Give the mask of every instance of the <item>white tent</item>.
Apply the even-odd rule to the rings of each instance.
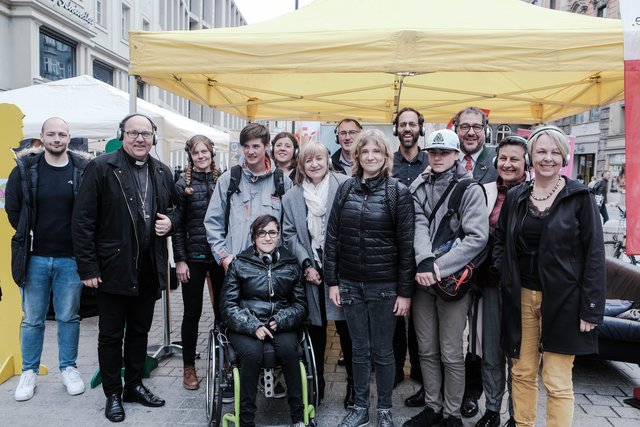
[[[23,127],[25,138],[39,138],[41,125],[48,117],[55,116],[63,118],[69,124],[71,136],[88,138],[91,148],[102,149],[108,140],[114,138],[120,121],[129,113],[129,94],[84,74],[82,76],[21,88],[0,93],[0,103],[16,104],[24,114]],[[176,149],[182,149],[186,140],[196,134],[203,134],[213,140],[217,151],[228,152],[229,134],[142,100],[137,99],[137,111],[150,117],[158,127],[159,150],[163,153],[163,158],[166,162],[169,152]]]

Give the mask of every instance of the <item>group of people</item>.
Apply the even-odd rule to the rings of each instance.
[[[404,404],[426,407],[403,426],[462,426],[461,416],[476,416],[480,394],[485,393],[486,409],[476,426],[499,427],[502,401],[507,382],[511,387],[508,425],[531,426],[535,423],[538,373],[543,357],[542,378],[547,391],[547,426],[571,426],[573,402],[571,369],[575,355],[597,353],[596,325],[603,319],[605,292],[602,227],[594,197],[586,186],[559,174],[570,153],[566,135],[557,126],[536,127],[528,140],[513,134],[500,141],[495,151],[485,145],[488,122],[484,111],[470,106],[455,115],[453,130],[441,129],[428,135],[424,152],[417,143],[425,135],[423,115],[408,106],[396,114],[393,131],[401,145],[393,154],[384,134],[347,117],[336,125],[335,136],[340,148],[333,155],[318,141],[299,146],[294,135],[284,132],[272,139],[265,126],[251,122],[240,132],[241,162],[221,175],[215,164],[213,143],[201,134],[186,142],[189,163],[175,185],[171,170],[148,154],[156,139],[156,127],[148,117],[136,113],[123,119],[117,132],[123,148],[87,162],[85,158],[67,150],[69,128],[61,118],[47,119],[42,130],[43,148],[21,155],[7,185],[6,209],[16,234],[12,242],[14,278],[22,290],[24,319],[22,325],[23,373],[15,393],[18,401],[33,397],[41,352],[45,316],[51,290],[59,328],[60,369],[69,394],[81,394],[85,388],[76,366],[79,318],[77,314],[81,285],[96,288],[99,314],[98,355],[106,398],[105,415],[113,423],[125,420],[124,401],[155,407],[166,403],[142,384],[142,371],[155,300],[167,282],[167,237],[172,234],[173,252],[184,301],[182,332],[185,389],[198,389],[195,353],[206,278],[211,282],[215,320],[240,358],[240,425],[255,426],[255,404],[263,342],[270,341],[282,365],[293,427],[304,426],[298,358],[298,333],[305,324],[315,352],[320,400],[324,397],[324,357],[328,322],[335,321],[348,378],[341,427],[359,427],[370,423],[370,376],[377,378],[377,426],[393,426],[391,393],[404,378],[404,362],[409,351],[412,377],[423,386]],[[464,330],[469,323],[468,354],[464,354]],[[124,386],[119,371],[125,365]]]

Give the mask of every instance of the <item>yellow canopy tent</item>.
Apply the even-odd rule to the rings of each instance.
[[[516,0],[357,0],[317,0],[306,7],[267,22],[234,28],[193,31],[131,33],[130,45],[130,73],[141,76],[144,81],[195,101],[252,120],[280,120],[287,119],[333,121],[347,116],[374,123],[390,122],[398,106],[412,106],[424,113],[428,122],[447,122],[462,106],[473,105],[489,109],[493,122],[537,123],[564,117],[623,98],[623,38],[621,21],[590,17],[547,9]]]

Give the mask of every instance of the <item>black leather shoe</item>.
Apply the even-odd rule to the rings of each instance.
[[[354,406],[355,404],[355,391],[352,379],[348,378],[347,381],[346,394],[344,400],[344,406],[345,410]]]
[[[500,414],[496,412],[487,409],[485,413],[475,425],[475,427],[500,427]]]
[[[404,404],[408,407],[421,407],[425,406],[425,391],[424,387],[421,387],[415,394],[405,399]]]
[[[402,427],[432,427],[439,426],[443,419],[442,409],[437,413],[431,408],[427,407],[427,408],[402,424]]]
[[[504,427],[517,427],[515,420],[512,416],[505,424]]]
[[[125,417],[125,412],[123,407],[122,400],[120,394],[116,393],[111,393],[107,398],[105,408],[105,416],[109,421],[114,422],[120,422],[124,421]]]
[[[470,396],[465,396],[462,403],[461,408],[461,415],[464,417],[469,418],[473,417],[477,414],[479,410],[478,406],[477,399]]]
[[[141,384],[130,389],[125,389],[123,393],[123,402],[136,402],[148,407],[160,407],[165,405],[165,400],[160,398],[156,396],[146,387],[142,384]]]

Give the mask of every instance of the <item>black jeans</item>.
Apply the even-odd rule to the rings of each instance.
[[[139,284],[139,296],[126,296],[102,292],[98,287],[97,302],[99,317],[98,356],[104,394],[108,396],[113,393],[122,393],[121,369],[124,361],[125,373],[124,380],[125,388],[132,388],[142,383],[144,366],[146,358],[148,333],[152,323],[155,304],[157,297],[157,277],[147,257],[140,256],[142,263],[140,267],[138,276]],[[123,337],[124,339],[124,358],[123,355]]]
[[[408,349],[411,369],[410,376],[420,383],[422,383],[422,377],[420,365],[417,340],[413,320],[411,312],[408,318],[400,317],[396,318],[396,325],[393,340],[393,346],[396,369],[403,369]]]
[[[228,338],[238,356],[240,365],[240,427],[255,427],[255,420],[257,387],[261,370],[261,366],[263,355],[263,342],[255,337],[229,332]],[[292,424],[303,420],[302,391],[298,352],[298,332],[281,332],[273,334],[272,344],[282,368],[286,381]]]
[[[214,301],[213,306],[216,324],[220,319],[219,302],[222,285],[224,278],[224,269],[216,263],[206,263],[187,261],[190,274],[189,282],[181,284],[184,307],[183,319],[181,329],[183,352],[183,361],[184,365],[194,365],[198,332],[198,327],[202,311],[203,301],[203,291],[207,272],[211,279],[214,296]]]
[[[345,364],[345,368],[347,375],[348,379],[353,380],[353,373],[352,342],[350,332],[346,320],[336,320],[335,323],[336,330],[338,334],[342,352],[344,359]]]
[[[393,335],[396,321],[393,310],[397,296],[396,283],[367,283],[341,279],[339,285],[340,297],[352,340],[355,399],[355,403],[358,407],[369,408],[371,362],[375,364],[376,381],[378,398],[377,409],[390,409],[392,405],[392,394],[395,372],[395,361],[393,351]]]

